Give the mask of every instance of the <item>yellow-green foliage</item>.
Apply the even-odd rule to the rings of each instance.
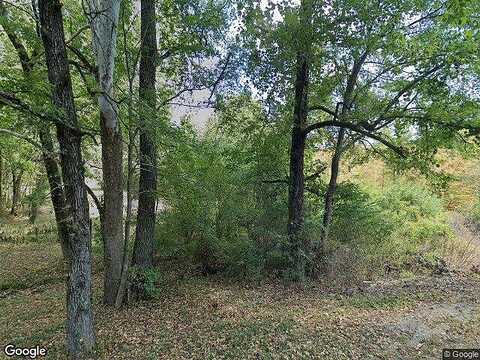
[[[369,193],[361,189],[358,185],[348,184],[342,184],[339,189],[331,235],[330,247],[334,256],[346,257],[345,261],[369,268],[367,272],[372,273],[381,271],[386,265],[396,267],[404,267],[412,265],[418,257],[425,259],[435,259],[439,256],[444,243],[454,238],[453,233],[447,221],[447,216],[440,199],[423,187],[410,183],[399,182],[392,183],[381,192]],[[334,263],[338,265],[338,259],[333,259]],[[343,255],[335,254],[339,250]],[[346,248],[354,249],[348,252]]]

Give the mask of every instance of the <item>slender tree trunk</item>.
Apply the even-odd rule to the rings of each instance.
[[[31,225],[35,224],[38,214],[39,207],[42,205],[43,194],[43,174],[38,174],[36,178],[35,184],[30,193],[29,205],[29,221]]]
[[[39,137],[43,149],[42,156],[49,184],[50,191],[50,195],[54,211],[57,228],[58,236],[67,270],[71,263],[71,250],[69,244],[69,230],[72,226],[71,221],[71,217],[69,216],[68,207],[64,191],[62,178],[54,150],[53,140],[49,128],[45,126],[39,126]]]
[[[137,129],[137,123],[134,118],[133,106],[134,94],[134,81],[136,70],[136,63],[131,64],[127,48],[127,31],[125,27],[125,17],[122,16],[122,26],[124,41],[125,66],[128,80],[129,99],[128,106],[128,136],[127,159],[127,171],[126,192],[127,202],[126,207],[124,243],[124,249],[122,267],[122,274],[119,289],[114,307],[119,308],[126,300],[126,292],[128,285],[128,275],[131,259],[129,252],[129,245],[131,234],[132,211],[133,203],[133,179],[135,167],[134,156],[134,152],[136,140]]]
[[[328,234],[333,214],[334,198],[337,186],[337,180],[339,172],[339,167],[342,154],[345,135],[345,128],[340,128],[331,164],[331,172],[329,184],[325,196],[325,200],[323,222],[323,228],[321,232],[320,242],[317,249],[316,259],[320,261],[323,257],[325,249],[325,244],[328,239]],[[346,87],[343,96],[342,109],[340,115],[342,119],[349,114],[352,104],[353,95],[356,85],[359,73],[369,53],[367,48],[360,57],[355,59],[353,65],[351,72],[347,80]],[[338,104],[335,114],[335,118],[337,115],[338,109]]]
[[[136,130],[132,128],[134,127],[132,104],[133,98],[133,79],[129,79],[129,106],[128,110],[129,118],[129,128],[128,133],[129,139],[127,153],[127,173],[126,194],[127,198],[125,222],[124,249],[122,267],[122,274],[119,289],[116,300],[115,307],[119,308],[125,300],[125,294],[127,287],[127,280],[130,263],[130,258],[128,249],[128,245],[130,240],[131,234],[132,208],[133,202],[133,195],[132,190],[134,170],[134,157],[135,137]]]
[[[141,103],[140,136],[140,165],[139,196],[137,218],[136,235],[134,247],[133,264],[140,267],[151,267],[153,263],[155,232],[155,207],[157,179],[156,160],[156,148],[154,134],[154,130],[148,120],[155,111],[156,98],[155,83],[156,36],[155,5],[155,0],[141,0],[141,53],[139,73],[139,94]]]
[[[329,229],[331,223],[333,211],[334,195],[336,191],[337,186],[337,182],[339,171],[339,167],[342,151],[343,144],[345,135],[345,128],[340,128],[337,138],[337,140],[334,152],[331,163],[331,171],[329,184],[327,190],[325,194],[323,222],[323,227],[321,233],[321,237],[319,246],[318,251],[321,256],[324,252],[325,243],[328,239],[328,235]]]
[[[113,84],[115,64],[117,28],[120,6],[120,0],[106,0],[94,1],[88,0],[88,15],[92,32],[92,40],[97,62],[99,83],[102,93],[98,98],[100,110],[100,120],[102,148],[103,194],[104,198],[102,224],[102,235],[104,243],[104,263],[105,267],[104,284],[104,304],[114,305],[120,283],[122,268],[123,248],[123,146],[121,130],[118,118],[118,110],[113,98]]]
[[[12,204],[10,212],[11,215],[16,216],[18,215],[18,206],[20,201],[21,189],[21,183],[23,175],[23,171],[16,172],[15,169],[12,169]]]
[[[57,0],[39,0],[39,7],[40,19],[49,81],[52,86],[52,96],[54,105],[60,109],[63,114],[62,121],[57,123],[57,137],[60,145],[62,174],[64,179],[66,199],[68,204],[68,215],[72,220],[69,230],[69,241],[72,257],[71,267],[67,281],[67,348],[71,356],[76,359],[84,357],[93,350],[95,343],[91,297],[92,293],[91,258],[91,239],[89,211],[83,168],[83,163],[81,151],[81,133],[78,127],[71,80],[69,71],[63,26],[61,3]]]
[[[129,134],[129,140],[127,154],[127,172],[128,170],[127,179],[126,189],[127,195],[126,214],[125,221],[125,241],[124,246],[125,250],[124,255],[126,255],[126,251],[128,248],[128,244],[131,234],[132,211],[133,201],[132,184],[133,186],[134,160],[133,162],[134,153],[133,155],[135,142],[133,134]]]

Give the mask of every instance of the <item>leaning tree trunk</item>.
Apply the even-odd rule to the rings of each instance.
[[[114,306],[119,288],[122,270],[123,250],[123,160],[122,156],[123,146],[121,130],[118,118],[118,109],[113,99],[113,86],[116,50],[116,42],[120,5],[120,0],[106,0],[94,1],[88,0],[88,15],[92,32],[92,39],[98,70],[98,80],[102,92],[98,99],[100,110],[100,120],[102,148],[103,194],[104,198],[102,222],[102,236],[104,243],[104,264],[105,268],[104,283],[104,303]]]
[[[91,240],[89,210],[83,170],[83,163],[81,151],[81,134],[77,120],[65,42],[61,4],[59,0],[39,0],[39,12],[49,81],[52,86],[52,96],[54,105],[61,110],[63,116],[56,126],[61,155],[61,164],[65,187],[65,191],[68,208],[68,215],[72,220],[69,230],[69,241],[72,257],[71,267],[67,281],[67,348],[71,356],[76,359],[84,357],[93,350],[95,343],[91,297],[92,297],[91,254]]]
[[[50,195],[54,211],[58,236],[65,264],[67,269],[70,267],[71,261],[71,250],[69,244],[69,230],[71,227],[71,218],[68,211],[67,204],[64,191],[62,178],[54,150],[53,140],[50,131],[47,126],[39,126],[39,135],[42,146],[42,156],[49,184],[50,191]]]
[[[139,195],[136,232],[133,259],[133,265],[145,268],[153,265],[154,244],[155,236],[155,212],[157,179],[156,158],[156,148],[153,128],[148,120],[155,111],[156,96],[155,85],[156,33],[155,10],[155,0],[141,0],[141,53],[139,73],[139,93],[141,105],[140,120],[140,164]]]
[[[328,238],[328,233],[332,218],[333,210],[334,195],[336,191],[337,186],[337,182],[339,171],[339,167],[342,151],[343,144],[345,135],[345,128],[340,128],[334,152],[331,163],[331,171],[329,184],[327,190],[325,194],[324,211],[323,220],[323,227],[321,233],[320,243],[318,249],[319,256],[323,256],[325,244]]]

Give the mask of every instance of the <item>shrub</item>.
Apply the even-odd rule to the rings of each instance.
[[[155,286],[160,277],[160,273],[157,268],[148,268],[144,269],[136,267],[130,267],[129,278],[130,288],[132,289],[136,296],[140,296],[145,299],[152,299],[157,298],[160,294],[160,289]]]
[[[446,243],[452,241],[453,233],[447,221],[446,213],[439,198],[421,186],[412,183],[406,184],[400,181],[393,183],[380,193],[368,193],[355,184],[341,184],[336,199],[334,217],[330,233],[329,256],[330,271],[338,278],[351,280],[353,273],[357,277],[370,277],[382,272],[387,268],[397,269],[426,266],[430,259],[432,263],[438,260]]]
[[[268,252],[275,248],[275,236],[271,236],[279,226],[284,227],[286,214],[284,199],[286,192],[285,184],[272,184],[261,181],[265,179],[275,179],[281,176],[277,174],[282,168],[279,159],[278,144],[274,140],[280,137],[270,129],[271,140],[259,135],[266,133],[251,128],[240,133],[234,125],[230,130],[235,132],[230,134],[217,127],[221,135],[211,129],[201,138],[189,129],[186,124],[178,130],[175,142],[165,147],[160,165],[160,196],[164,204],[163,214],[159,217],[158,236],[158,244],[161,249],[160,253],[166,256],[176,256],[191,260],[205,273],[223,271],[232,276],[257,276],[263,272]],[[261,123],[253,122],[261,128]]]

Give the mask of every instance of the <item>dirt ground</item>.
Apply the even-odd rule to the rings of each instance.
[[[480,276],[451,273],[440,276],[416,276],[406,279],[385,279],[381,281],[365,282],[351,288],[330,288],[321,281],[301,286],[290,286],[278,282],[244,283],[233,282],[217,277],[204,277],[197,274],[168,270],[179,267],[168,263],[159,282],[160,294],[159,299],[128,306],[117,312],[101,304],[101,259],[96,259],[94,293],[95,317],[98,347],[95,359],[349,359],[440,359],[442,348],[480,348]],[[64,348],[65,291],[61,267],[60,252],[56,244],[40,242],[18,244],[0,242],[0,344],[2,348],[9,343],[26,346],[41,345],[48,348],[47,359],[65,359]]]

